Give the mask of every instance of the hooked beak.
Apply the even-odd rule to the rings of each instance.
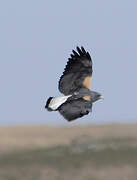
[[[104,95],[103,97],[101,94],[100,99],[104,99]]]

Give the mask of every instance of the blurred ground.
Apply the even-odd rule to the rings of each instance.
[[[68,180],[72,179],[79,180],[137,180],[137,124],[133,125],[120,125],[101,125],[66,127],[35,126],[0,127],[0,180]]]

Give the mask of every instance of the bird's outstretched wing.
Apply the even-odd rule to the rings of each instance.
[[[90,84],[92,73],[92,60],[89,53],[85,51],[85,50],[82,46],[81,48],[77,47],[77,52],[73,50],[72,49],[73,54],[71,54],[71,58],[69,58],[69,61],[68,61],[63,73],[59,81],[59,88],[60,92],[64,94],[65,95],[69,95],[73,93],[79,89],[79,88],[83,87],[90,88]]]
[[[58,110],[63,117],[69,121],[71,121],[81,117],[88,114],[90,111],[91,113],[92,107],[92,103],[89,101],[87,101],[82,98],[79,99],[69,100],[62,104],[58,109]]]

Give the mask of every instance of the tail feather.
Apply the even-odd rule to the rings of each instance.
[[[51,101],[53,97],[49,97],[46,103],[45,108],[49,111],[54,111],[49,107],[50,101]]]
[[[49,97],[46,103],[46,104],[45,108],[49,111],[57,111],[59,106],[61,106],[65,101],[66,103],[67,99],[72,95],[67,95],[69,96],[57,97]]]

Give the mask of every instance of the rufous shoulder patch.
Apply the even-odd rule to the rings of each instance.
[[[82,84],[83,84],[83,86],[89,89],[91,88],[91,76],[87,76],[84,80]]]
[[[87,101],[90,101],[91,100],[90,96],[84,96],[83,99]]]

